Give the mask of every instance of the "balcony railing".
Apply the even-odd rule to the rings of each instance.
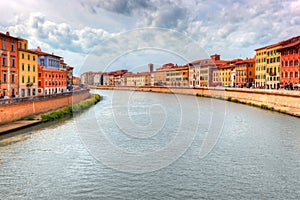
[[[85,92],[90,90],[88,89],[81,89],[83,90],[69,92],[61,93],[57,94],[43,95],[27,97],[22,97],[6,99],[0,99],[0,106],[3,105],[12,104],[16,104],[28,102],[33,102],[38,101],[51,99],[64,97],[68,96],[72,96],[76,94],[84,93]]]

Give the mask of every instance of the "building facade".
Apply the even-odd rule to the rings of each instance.
[[[246,60],[238,61],[235,65],[235,75],[234,86],[237,87],[252,87],[255,83],[255,59],[244,59]]]
[[[22,97],[36,96],[38,91],[38,54],[27,49],[28,47],[28,41],[24,39],[19,38],[18,44],[18,48],[19,52],[18,51],[19,61],[19,96]]]
[[[300,88],[300,67],[299,63],[300,57],[300,36],[296,36],[298,37],[294,37],[282,42],[282,46],[278,50],[281,54],[281,70],[280,77],[281,87],[288,89]]]
[[[267,59],[267,47],[261,47],[263,48],[256,49],[256,56],[255,73],[255,87],[258,88],[265,88],[267,83],[266,82],[266,75],[267,69],[266,71]]]
[[[38,59],[38,94],[41,95],[47,95],[60,93],[67,92],[67,85],[68,79],[69,79],[67,70],[64,69],[63,64],[61,64],[61,57],[56,55],[47,53],[42,51],[40,47],[37,47],[37,49],[32,49],[30,50],[38,54]]]
[[[6,97],[10,97],[10,98],[14,97],[19,94],[18,93],[18,66],[19,68],[18,59],[18,38],[17,38],[10,36],[9,31],[5,34],[0,32],[0,57],[1,61],[0,68],[0,98]]]
[[[149,72],[140,72],[142,73],[133,74],[135,73],[127,74],[126,77],[126,82],[127,86],[151,86],[151,73]]]
[[[275,44],[267,47],[266,66],[266,85],[267,89],[279,89],[280,87],[280,52],[278,51],[278,47],[279,49],[281,45],[279,44]]]
[[[188,87],[189,85],[189,68],[186,64],[186,66],[175,66],[170,68],[166,70],[166,86],[179,87]]]

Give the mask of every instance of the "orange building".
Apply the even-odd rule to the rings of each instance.
[[[18,94],[18,38],[17,38],[10,36],[9,31],[5,34],[0,32],[0,56],[1,60],[0,69],[0,98],[3,98],[4,96],[13,97]]]
[[[252,59],[247,59],[240,61],[238,61],[235,65],[236,74],[235,76],[234,85],[240,87],[250,87],[255,84],[255,60],[254,58]]]
[[[81,81],[79,77],[73,76],[72,78],[72,82],[74,86],[77,86],[81,84]]]
[[[62,67],[61,58],[59,56],[41,51],[41,50],[40,46],[39,48],[30,50],[38,54],[38,94],[41,95],[46,95],[67,92],[68,74],[67,70]]]
[[[38,93],[41,94],[47,95],[50,94],[62,93],[67,91],[67,72],[63,70],[59,70],[50,68],[46,68],[39,65],[38,70],[39,70],[38,77]]]

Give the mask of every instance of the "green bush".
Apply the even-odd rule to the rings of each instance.
[[[268,109],[268,106],[264,104],[262,104],[261,103],[260,108],[264,109]]]
[[[241,102],[237,99],[232,99],[232,102],[237,103]]]
[[[32,115],[28,116],[27,116],[22,119],[26,120],[35,120],[36,118]]]
[[[52,112],[48,114],[45,114],[41,115],[42,120],[45,121],[51,121],[59,119],[67,116],[71,116],[72,114],[81,112],[86,109],[99,102],[101,98],[99,94],[96,94],[94,95],[88,99],[84,100],[81,101],[72,105],[70,105],[60,110]]]
[[[229,97],[228,96],[227,101],[232,101],[232,99],[233,98]]]

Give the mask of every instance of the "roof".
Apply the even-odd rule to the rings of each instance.
[[[277,43],[266,46],[256,49],[254,50],[256,51],[264,49],[268,49],[276,47],[278,47],[278,49],[282,49],[282,45],[286,46],[286,45],[290,44],[293,40],[299,40],[300,36],[295,36],[297,37],[293,37],[286,40],[281,41]]]
[[[19,40],[18,39],[17,37],[10,36],[10,33],[8,32],[5,33],[7,34],[0,32],[0,36],[10,38],[15,40]]]
[[[281,42],[284,44],[278,49],[283,49],[295,46],[299,44],[300,44],[300,36],[296,36],[298,37],[291,38],[288,40]]]
[[[152,74],[149,72],[139,72],[141,73],[138,73],[134,74],[136,73],[131,73],[125,76],[127,77],[131,77],[144,76],[149,76]]]
[[[55,55],[52,53],[52,54],[41,51],[41,48],[39,47],[36,48],[38,49],[28,49],[31,51],[35,52],[40,56],[51,56],[59,58],[63,58],[62,57]]]
[[[239,64],[248,63],[254,63],[255,62],[254,58],[249,58],[251,59],[247,59],[236,62],[235,64]]]

